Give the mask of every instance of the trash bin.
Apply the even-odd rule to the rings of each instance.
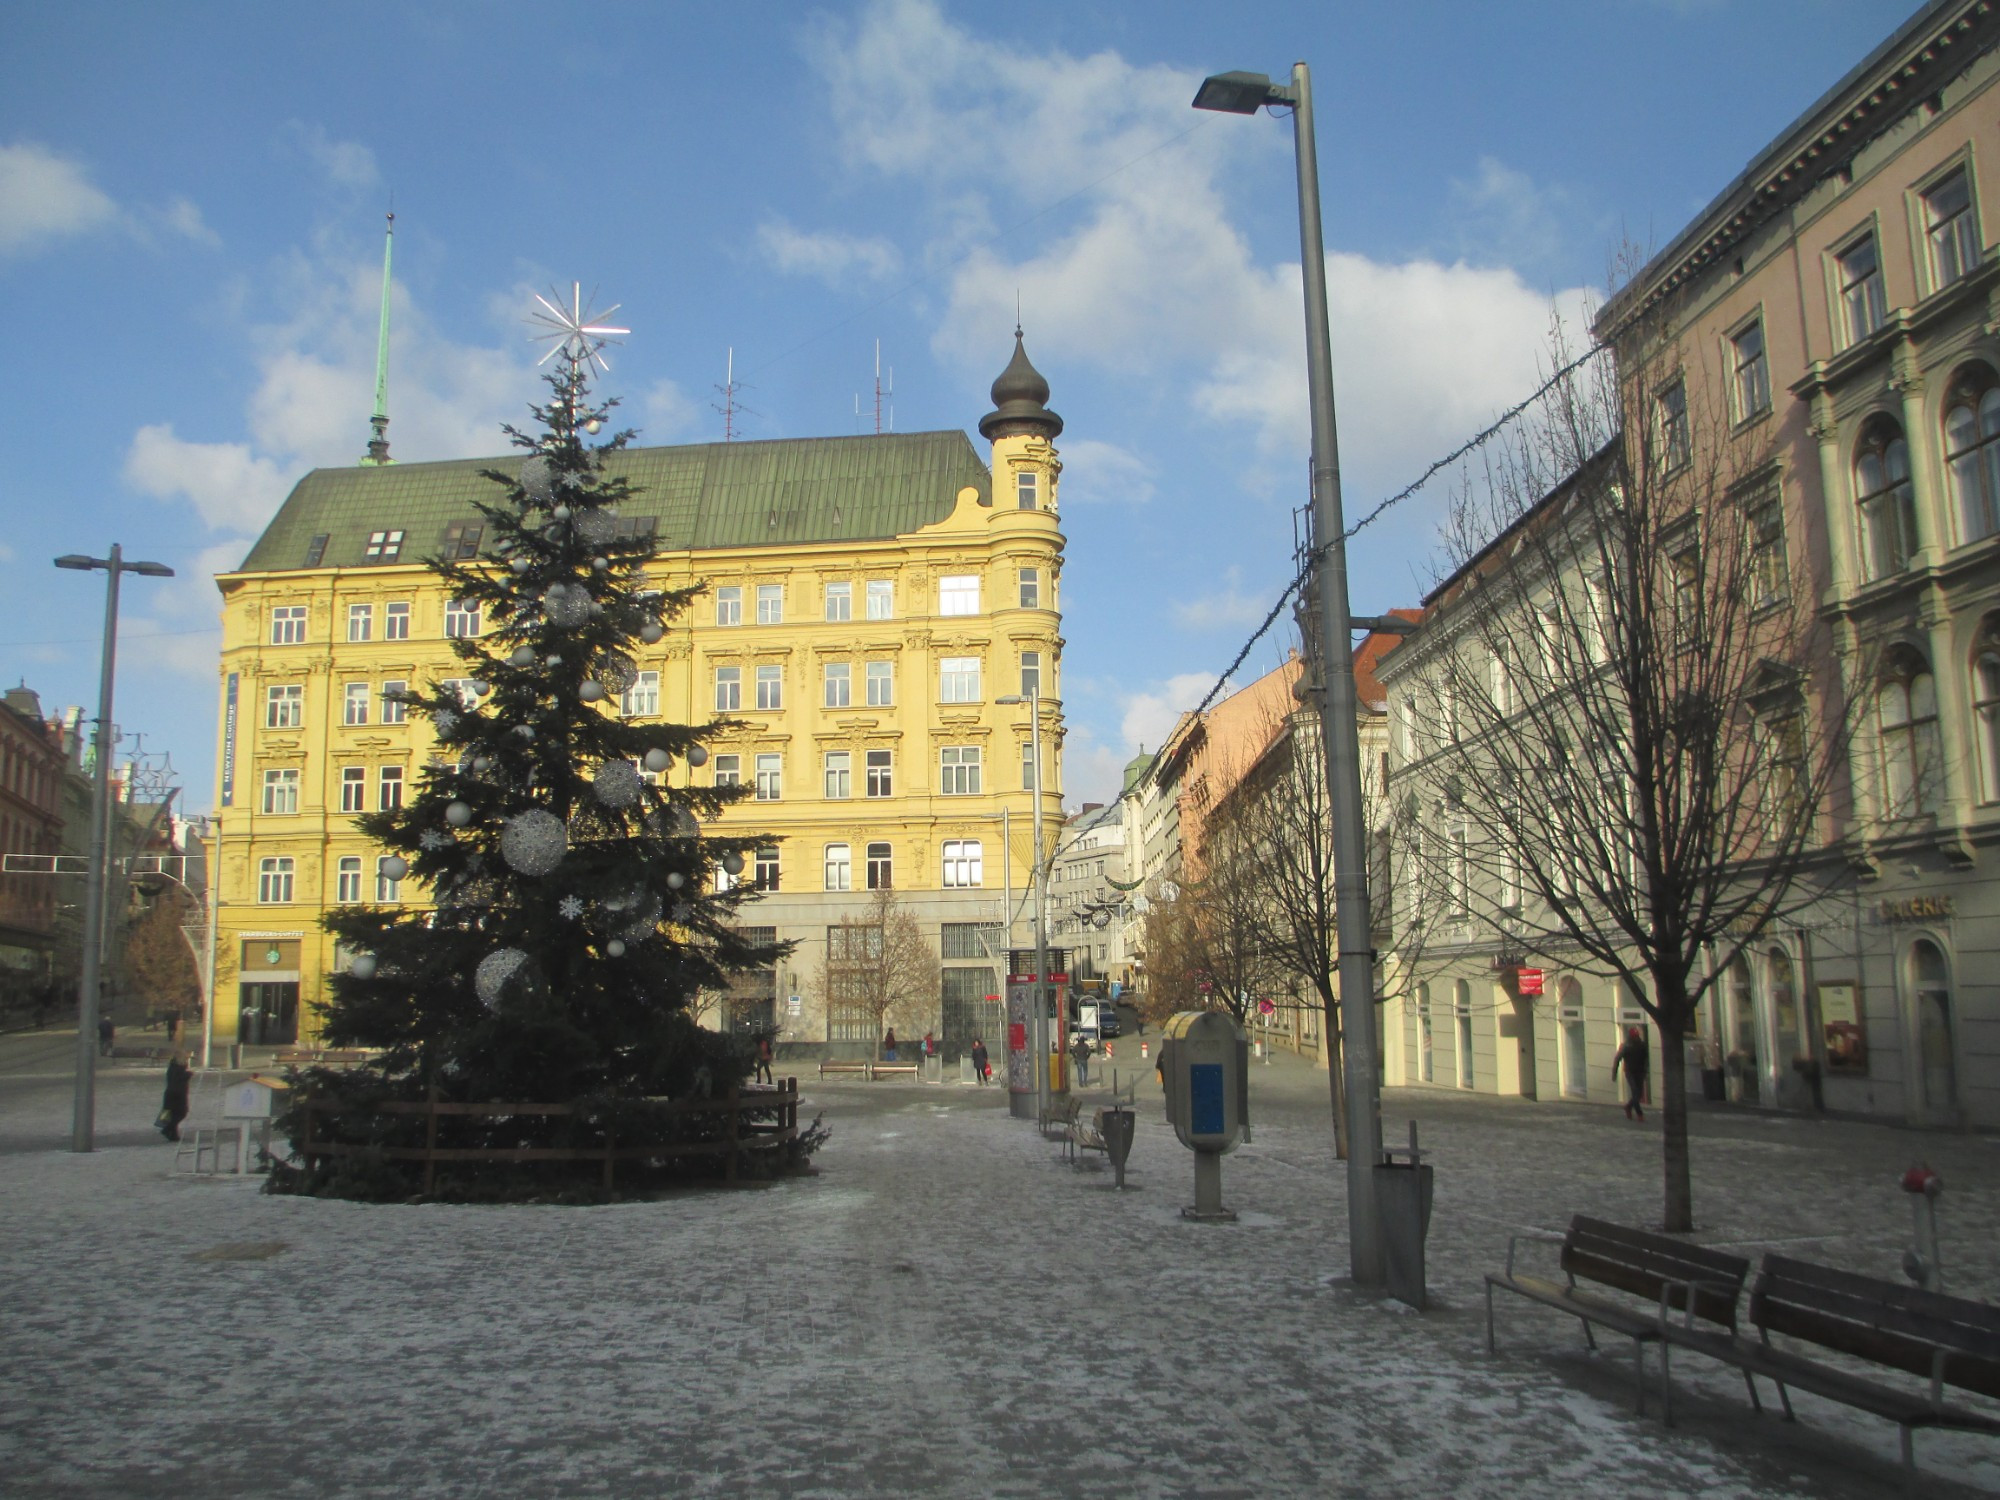
[[[1132,1110],[1119,1107],[1097,1110],[1096,1125],[1106,1145],[1107,1154],[1114,1168],[1116,1188],[1123,1189],[1125,1169],[1135,1132],[1136,1117]]]
[[[1427,1305],[1425,1249],[1433,1197],[1433,1169],[1429,1166],[1393,1163],[1377,1165],[1373,1170],[1388,1290],[1394,1298],[1422,1311]]]

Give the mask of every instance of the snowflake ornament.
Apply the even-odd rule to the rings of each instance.
[[[434,830],[424,832],[420,839],[420,844],[424,849],[434,851],[443,849],[451,845],[453,841],[447,834]]]
[[[574,921],[581,917],[585,908],[583,901],[575,895],[567,895],[558,904],[558,912],[564,919]]]

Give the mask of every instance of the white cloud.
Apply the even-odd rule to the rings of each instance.
[[[0,563],[11,563],[16,559],[17,555],[14,548],[4,543],[0,543]]]
[[[178,674],[213,683],[221,637],[220,602],[213,575],[239,567],[252,542],[248,537],[233,537],[207,545],[171,579],[127,584],[121,597],[120,668]]]
[[[1241,587],[1240,569],[1232,567],[1225,570],[1223,588],[1215,592],[1177,603],[1173,607],[1175,618],[1184,626],[1201,629],[1229,626],[1247,626],[1261,623],[1275,599],[1277,591],[1274,586],[1270,598],[1244,593]]]
[[[781,219],[763,223],[757,233],[758,249],[774,268],[786,274],[811,276],[834,288],[860,281],[879,281],[894,275],[901,267],[902,257],[893,244],[879,237],[858,237],[830,231],[803,233]]]
[[[257,456],[246,443],[196,443],[179,438],[170,423],[144,426],[135,435],[124,464],[124,479],[138,492],[159,499],[182,499],[191,504],[210,529],[240,529],[262,526],[295,476],[270,459]]]
[[[37,143],[26,141],[0,147],[0,253],[18,252],[38,244],[85,233],[115,224],[119,216],[115,202],[91,182],[84,166]]]
[[[1155,751],[1164,743],[1182,713],[1192,710],[1214,685],[1214,677],[1201,673],[1181,673],[1169,678],[1155,690],[1119,694],[1122,709],[1121,736],[1134,754],[1143,746]]]
[[[373,152],[360,143],[334,140],[323,126],[294,120],[287,127],[286,134],[292,145],[334,186],[351,190],[367,190],[379,185],[380,177]]]
[[[1156,492],[1151,465],[1137,455],[1116,444],[1096,439],[1073,439],[1062,444],[1063,466],[1060,496],[1064,504],[1118,502],[1142,504],[1154,498]]]
[[[1219,427],[1244,432],[1275,466],[1307,449],[1308,407],[1301,357],[1302,301],[1298,263],[1260,264],[1233,222],[1231,187],[1260,155],[1289,152],[1288,134],[1190,114],[1196,74],[1131,64],[1109,51],[1083,58],[986,41],[951,23],[931,0],[879,0],[849,26],[824,26],[815,37],[813,59],[828,83],[840,150],[857,167],[914,179],[935,193],[931,216],[937,242],[951,242],[967,177],[988,184],[993,222],[1076,184],[1075,227],[1019,257],[989,243],[957,251],[935,348],[974,381],[990,374],[995,339],[1011,324],[1018,293],[1036,360],[1149,381]],[[1338,250],[1328,256],[1329,300],[1345,466],[1388,477],[1416,470],[1533,387],[1552,302],[1511,270],[1421,259],[1393,264]],[[1570,289],[1555,302],[1574,315],[1585,295]]]
[[[1572,194],[1562,187],[1540,185],[1529,175],[1490,156],[1482,156],[1472,179],[1453,178],[1449,186],[1452,220],[1459,236],[1459,256],[1480,265],[1504,264],[1531,271],[1537,266],[1558,263],[1568,250],[1579,215]]]
[[[701,408],[674,380],[664,378],[659,380],[642,395],[639,404],[641,416],[636,423],[641,429],[639,442],[646,444],[658,444],[691,437],[705,416]]]
[[[221,247],[221,237],[207,224],[199,207],[185,196],[176,196],[158,216],[165,229],[211,248]]]

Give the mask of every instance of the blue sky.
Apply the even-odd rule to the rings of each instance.
[[[117,720],[173,756],[193,810],[213,806],[216,571],[234,565],[301,472],[358,458],[368,435],[384,210],[397,211],[391,443],[404,460],[489,454],[538,391],[525,318],[534,291],[578,279],[633,328],[606,384],[649,443],[717,439],[725,352],[733,346],[749,438],[852,433],[880,338],[899,430],[975,426],[1007,353],[1018,292],[1031,350],[1065,418],[1067,800],[1105,797],[1122,762],[1201,695],[1282,587],[1308,471],[1290,125],[1192,112],[1187,103],[1205,72],[1314,66],[1347,506],[1354,516],[1533,387],[1551,310],[1583,307],[1622,239],[1662,245],[1776,133],[1911,12],[1909,0],[1587,0],[1547,4],[866,0],[837,4],[93,4],[17,8],[0,63],[0,296],[14,354],[0,375],[10,460],[0,484],[0,671],[56,704],[94,703],[102,577],[54,571],[49,558],[118,543],[181,574],[127,582]],[[1430,575],[1441,494],[1423,496],[1354,544],[1353,602],[1364,613],[1413,601]]]

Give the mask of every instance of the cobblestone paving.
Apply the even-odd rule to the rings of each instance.
[[[168,1147],[139,1144],[158,1095],[151,1078],[108,1077],[100,1097],[107,1150],[65,1153],[67,1091],[0,1076],[0,1360],[0,1489],[17,1496],[1284,1495],[1870,1496],[1897,1492],[1894,1428],[1803,1397],[1798,1426],[1753,1417],[1730,1373],[1677,1363],[1677,1428],[1631,1413],[1630,1348],[1589,1356],[1574,1322],[1508,1297],[1496,1357],[1485,1353],[1481,1281],[1517,1230],[1558,1228],[1577,1210],[1644,1225],[1660,1218],[1658,1134],[1605,1109],[1392,1090],[1383,1111],[1392,1140],[1414,1115],[1439,1176],[1430,1261],[1436,1308],[1422,1316],[1349,1290],[1340,1173],[1328,1140],[1324,1075],[1284,1058],[1253,1076],[1254,1141],[1224,1165],[1234,1227],[1183,1223],[1192,1175],[1145,1075],[1130,1191],[1118,1194],[1100,1163],[1073,1170],[990,1090],[807,1082],[835,1133],[812,1180],[602,1208],[375,1207],[269,1198],[235,1182],[170,1179]],[[1922,1158],[1946,1176],[1946,1266],[1955,1292],[2000,1295],[2000,1145],[1986,1139],[1711,1112],[1697,1118],[1697,1238],[1754,1254],[1767,1247],[1895,1277],[1910,1214],[1894,1177]],[[1920,1436],[1929,1494],[2000,1493],[2000,1443]]]

